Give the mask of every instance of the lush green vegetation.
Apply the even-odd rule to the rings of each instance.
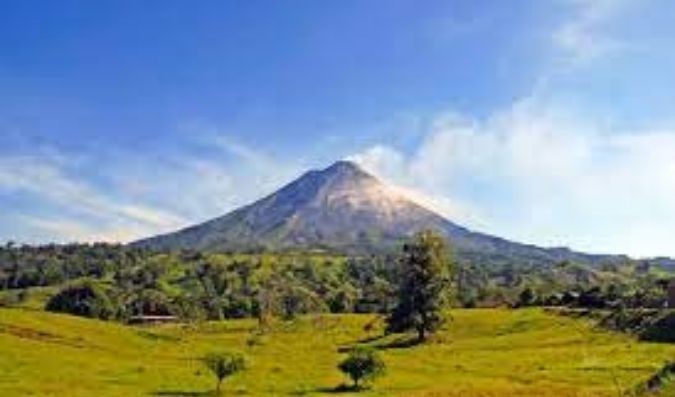
[[[123,321],[138,315],[175,315],[186,320],[256,317],[263,323],[270,316],[290,317],[308,312],[359,313],[388,313],[397,302],[396,292],[400,273],[400,258],[396,255],[350,257],[313,253],[222,254],[187,252],[158,253],[117,245],[100,244],[29,247],[8,245],[0,248],[0,306],[30,305],[34,307],[46,304],[49,297],[74,284],[87,283],[104,302],[109,300],[113,311],[109,318]],[[551,266],[526,264],[519,266],[455,260],[449,304],[461,307],[479,307],[553,305],[606,308],[625,307],[662,307],[666,298],[665,282],[670,276],[664,269],[645,263],[629,261],[622,265],[614,264],[596,268],[565,262]],[[73,312],[59,305],[52,305],[57,310]]]
[[[248,368],[224,383],[224,394],[257,396],[328,395],[350,381],[335,367],[355,345],[374,346],[387,364],[387,373],[370,388],[357,394],[365,396],[557,397],[588,396],[616,397],[618,388],[627,390],[647,380],[675,355],[675,346],[640,342],[628,335],[601,331],[586,321],[548,314],[538,309],[484,309],[451,311],[453,319],[427,343],[410,348],[396,348],[406,336],[392,335],[381,338],[384,324],[373,315],[325,315],[303,316],[291,321],[273,321],[265,333],[258,333],[257,321],[248,319],[181,325],[142,327],[24,309],[0,309],[0,395],[7,397],[30,395],[45,396],[140,396],[144,395],[185,396],[211,392],[214,388],[214,377],[203,367],[202,358],[213,350],[240,351],[249,358]]]
[[[57,286],[69,291],[80,290],[83,283],[102,301],[110,300],[113,312],[108,318],[124,321],[136,315],[175,315],[187,320],[257,317],[261,322],[270,316],[291,318],[298,314],[313,312],[385,312],[392,302],[393,259],[385,257],[351,258],[305,253],[264,254],[260,255],[232,254],[204,254],[192,252],[157,253],[120,246],[99,244],[94,246],[84,245],[36,247],[6,247],[0,250],[0,291],[0,306],[24,305],[36,287]],[[48,306],[52,310],[92,316],[99,314],[90,311],[72,309],[84,306],[81,302],[69,306],[59,302],[51,302]]]

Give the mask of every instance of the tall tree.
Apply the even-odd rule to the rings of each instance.
[[[442,310],[444,306],[450,285],[450,276],[452,269],[452,264],[448,245],[443,237],[432,231],[422,231],[413,236],[410,241],[404,244],[402,256],[400,262],[401,266],[397,291],[397,303],[387,319],[387,332],[402,332],[412,330],[416,331],[420,342],[425,340],[429,332],[434,332],[443,322]]]

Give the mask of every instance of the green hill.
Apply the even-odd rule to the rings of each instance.
[[[340,350],[364,340],[379,347],[395,345],[396,335],[377,340],[380,329],[363,330],[374,318],[368,315],[331,315],[309,316],[290,323],[277,323],[268,334],[256,335],[254,321],[242,320],[188,326],[170,325],[151,327],[134,327],[24,309],[0,309],[0,393],[3,397],[22,396],[185,396],[208,395],[214,381],[202,368],[199,358],[213,350],[239,350],[249,357],[250,369],[225,384],[225,395],[271,396],[328,395],[346,379],[334,368],[341,356]],[[526,397],[617,396],[617,388],[628,388],[649,377],[668,359],[675,357],[675,346],[639,342],[625,335],[609,333],[592,328],[588,322],[552,315],[534,310],[458,310],[452,312],[453,322],[429,344],[417,347],[383,349],[382,354],[389,367],[388,373],[371,390],[358,394],[365,396],[463,396]]]

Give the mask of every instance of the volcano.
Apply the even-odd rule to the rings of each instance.
[[[404,240],[415,232],[425,229],[435,230],[449,239],[455,252],[464,258],[522,264],[555,263],[568,260],[585,263],[619,262],[627,258],[622,256],[582,254],[565,248],[546,248],[514,242],[487,234],[471,231],[416,203],[352,162],[339,160],[328,168],[310,171],[273,193],[253,203],[209,221],[174,232],[137,241],[132,245],[157,250],[191,249],[211,252],[265,250],[270,251],[297,250],[320,250],[350,254],[363,254],[387,252],[397,247]]]

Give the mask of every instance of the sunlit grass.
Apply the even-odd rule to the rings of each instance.
[[[255,335],[255,321],[243,320],[189,326],[135,327],[27,310],[0,309],[0,395],[4,397],[31,395],[44,396],[103,396],[192,395],[213,390],[215,381],[202,367],[199,358],[211,350],[233,350],[245,353],[249,358],[249,370],[225,382],[225,394],[258,396],[323,395],[347,380],[335,367],[343,355],[337,351],[369,338],[374,346],[386,346],[398,337],[375,338],[381,330],[364,331],[364,326],[374,318],[367,315],[330,315],[305,317],[293,323],[277,323],[267,334]],[[667,360],[675,357],[675,345],[639,343],[627,336],[599,331],[582,321],[550,315],[534,310],[459,310],[451,312],[454,320],[428,344],[409,348],[385,349],[381,352],[389,367],[387,374],[370,389],[358,394],[365,396],[559,397],[572,396],[618,396],[618,389],[626,389],[647,378]]]

